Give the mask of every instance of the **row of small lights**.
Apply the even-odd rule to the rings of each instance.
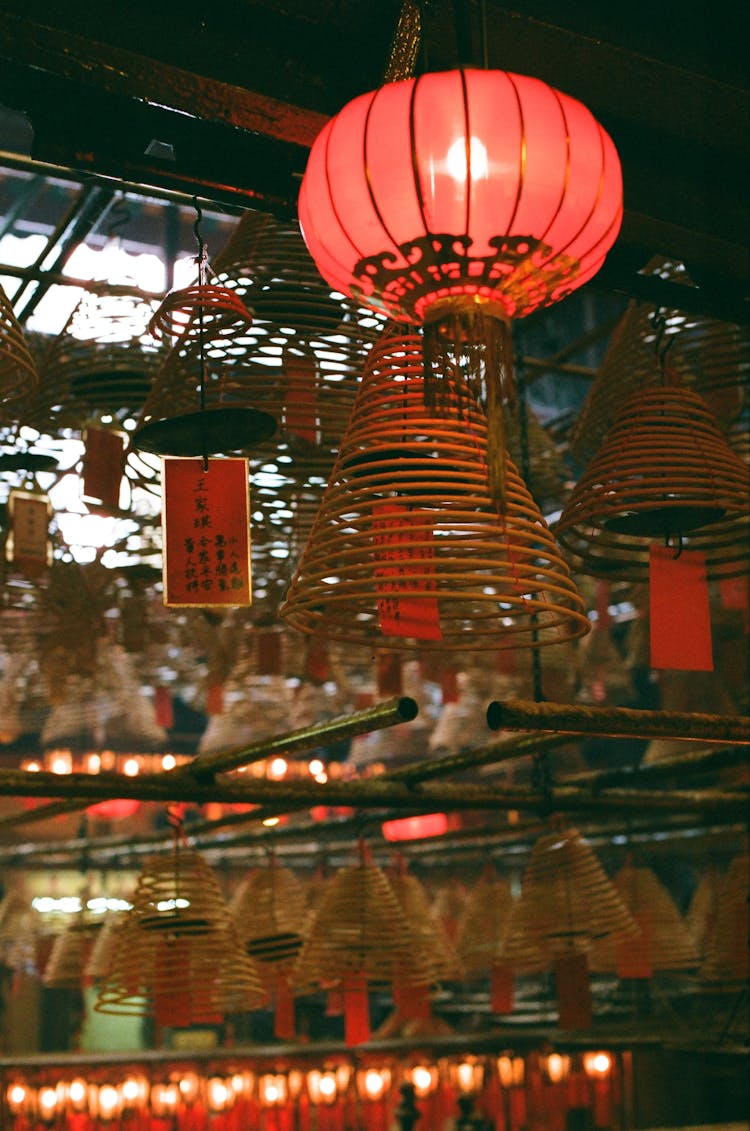
[[[148,1108],[154,1117],[171,1118],[183,1107],[189,1108],[201,1101],[212,1115],[231,1110],[240,1099],[254,1099],[261,1107],[273,1108],[297,1101],[304,1090],[313,1106],[333,1104],[346,1093],[353,1078],[360,1101],[382,1102],[390,1091],[394,1073],[387,1067],[354,1069],[347,1063],[328,1068],[257,1074],[247,1070],[225,1075],[202,1077],[193,1071],[172,1074],[167,1080],[151,1082],[143,1075],[131,1074],[118,1084],[89,1082],[83,1078],[33,1086],[18,1078],[6,1087],[7,1110],[15,1117],[33,1117],[50,1125],[66,1112],[85,1113],[106,1123],[127,1113]],[[478,1095],[485,1083],[488,1068],[496,1072],[500,1085],[507,1090],[524,1086],[526,1071],[524,1057],[506,1055],[483,1059],[472,1057],[448,1064],[448,1076],[457,1094]],[[425,1098],[436,1090],[444,1076],[437,1064],[418,1064],[402,1069],[401,1078],[411,1083],[418,1098]],[[572,1057],[554,1052],[540,1058],[540,1070],[551,1084],[564,1082],[570,1071]],[[591,1079],[605,1080],[613,1070],[613,1056],[606,1051],[584,1053],[580,1061],[584,1071]]]
[[[173,770],[180,764],[190,761],[189,757],[166,753],[160,756],[128,755],[118,755],[114,751],[88,752],[79,762],[81,772],[96,774],[103,771],[116,771],[130,777],[137,777],[146,764],[149,769]],[[283,780],[287,775],[302,776],[310,775],[316,782],[323,783],[328,782],[329,772],[321,759],[315,758],[306,763],[289,762],[281,756],[241,768],[238,773],[250,773],[254,776],[264,776],[272,780]],[[22,769],[32,773],[44,770],[60,775],[71,774],[76,766],[76,760],[71,749],[55,749],[47,752],[41,757],[28,759],[22,763]],[[158,758],[156,766],[149,764]]]

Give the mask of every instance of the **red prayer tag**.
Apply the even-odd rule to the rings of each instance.
[[[649,579],[651,667],[655,669],[713,671],[712,643],[708,589],[706,575],[705,555],[698,551],[684,551],[677,556],[672,548],[652,545],[650,549]]]
[[[369,1041],[371,1033],[370,1026],[369,997],[365,972],[346,974],[343,985],[344,1007],[345,1043],[348,1048]]]
[[[373,513],[373,530],[378,562],[374,571],[378,601],[379,626],[384,634],[427,640],[442,640],[437,598],[417,593],[434,588],[434,533],[430,515],[393,503],[383,503],[375,507]]]
[[[158,686],[154,690],[154,698],[155,718],[158,725],[168,729],[174,727],[174,718],[172,694],[168,687]]]
[[[491,966],[490,979],[490,1003],[492,1012],[498,1014],[509,1014],[513,1012],[514,998],[514,975],[511,967],[504,963],[496,962]]]
[[[559,1028],[567,1030],[578,1030],[590,1028],[592,1021],[592,1002],[587,960],[585,954],[576,952],[559,957],[555,964],[555,978],[556,992],[559,1014]]]
[[[296,1035],[295,1018],[295,1003],[287,974],[277,971],[274,990],[274,1035],[277,1039],[294,1040]]]
[[[276,632],[259,632],[257,639],[258,653],[257,651],[259,675],[279,675],[281,671],[281,634]]]
[[[124,441],[122,435],[113,431],[89,426],[85,433],[85,452],[83,466],[83,501],[99,504],[105,509],[114,510],[119,507],[120,490],[122,475]]]
[[[249,498],[247,459],[208,459],[205,470],[203,458],[191,459],[168,457],[163,460],[163,551],[164,604],[168,606],[250,606],[251,600]]]
[[[206,713],[210,716],[222,715],[224,706],[223,686],[220,684],[211,684],[207,690],[206,703]]]
[[[283,369],[287,380],[284,410],[284,424],[287,432],[296,437],[312,444],[319,442],[316,414],[317,391],[316,386],[316,363],[313,357],[295,355],[286,351],[283,358]]]
[[[402,683],[402,677],[401,658],[391,653],[380,652],[377,657],[377,683],[378,693],[382,696],[399,696],[403,694]]]
[[[618,977],[622,979],[650,979],[653,975],[653,935],[651,917],[648,912],[637,912],[632,915],[640,929],[640,933],[623,940],[617,944],[616,968]]]
[[[440,682],[441,686],[441,696],[443,705],[458,702],[459,696],[457,673],[454,669],[445,669],[441,674]]]

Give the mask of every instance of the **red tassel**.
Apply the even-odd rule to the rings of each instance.
[[[559,1028],[567,1030],[577,1030],[590,1028],[592,1021],[592,1002],[586,954],[576,952],[560,956],[555,963],[556,994],[559,1013]]]
[[[367,1042],[370,1038],[371,1032],[370,1027],[369,998],[366,977],[363,972],[349,974],[345,977],[343,986],[344,1000],[345,1043],[348,1048]]]
[[[497,962],[492,965],[490,975],[490,999],[492,1012],[498,1014],[509,1014],[513,1012],[514,998],[514,979],[511,967],[504,963]]]
[[[713,671],[712,643],[708,588],[706,574],[705,555],[698,551],[684,551],[676,557],[674,550],[668,547],[652,545],[650,549],[649,574],[651,667],[657,669]]]
[[[294,1040],[296,1035],[295,1020],[295,1005],[288,978],[286,974],[278,971],[275,981],[274,1006],[274,1035],[277,1039],[286,1040]]]

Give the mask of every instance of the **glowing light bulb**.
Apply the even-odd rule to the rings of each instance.
[[[176,758],[171,754],[165,754],[161,760],[161,766],[163,770],[171,770],[175,768],[176,764]]]
[[[280,757],[276,757],[271,760],[268,769],[268,776],[274,779],[282,779],[286,774],[288,769],[288,765],[285,759]]]
[[[127,776],[133,777],[138,775],[140,771],[140,762],[135,758],[128,758],[123,765],[123,773]]]
[[[466,180],[466,139],[460,136],[449,148],[446,158],[446,167],[449,174],[458,184],[463,184]],[[472,180],[480,179],[488,177],[489,167],[487,149],[483,142],[478,137],[471,137],[469,147],[469,172]]]

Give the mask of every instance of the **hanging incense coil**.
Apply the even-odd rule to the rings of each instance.
[[[100,294],[86,293],[60,332],[47,346],[39,362],[41,381],[37,394],[27,405],[23,422],[44,432],[54,435],[66,429],[82,429],[86,423],[100,414],[108,414],[122,421],[135,416],[145,400],[152,381],[166,351],[148,333],[148,323],[156,304],[133,294]]]
[[[100,984],[95,1008],[102,1013],[154,1014],[158,1023],[182,1026],[220,1016],[227,1011],[243,1011],[255,1007],[264,996],[258,971],[241,943],[213,872],[201,855],[178,845],[173,853],[147,860],[139,877],[130,910],[120,931],[109,971]]]
[[[0,419],[7,421],[15,419],[23,404],[36,390],[39,380],[37,369],[26,340],[8,299],[2,287],[0,287]]]
[[[708,577],[736,576],[747,571],[750,554],[750,469],[732,452],[700,395],[677,385],[640,391],[629,400],[609,432],[600,451],[580,479],[554,528],[557,536],[577,568],[595,575],[641,581],[647,578],[650,544],[660,541],[705,553]]]
[[[642,951],[645,962],[655,971],[688,969],[699,965],[699,953],[694,939],[667,889],[659,880],[651,868],[626,864],[613,878],[614,885],[640,928],[640,935],[627,939],[626,946],[636,952]],[[590,966],[593,971],[615,973],[618,969],[618,939],[609,934],[605,940],[595,943],[590,954]]]
[[[107,976],[111,970],[120,934],[126,923],[127,911],[109,911],[103,918],[102,925],[95,938],[84,968],[84,976],[88,981],[97,982]]]
[[[750,334],[747,328],[674,309],[660,310],[649,304],[632,301],[613,334],[595,380],[578,416],[570,438],[571,452],[580,463],[587,463],[593,458],[625,403],[635,392],[661,384],[656,350],[668,351],[669,366],[684,385],[703,395],[722,427],[728,427],[741,410],[750,378]],[[646,272],[689,287],[690,281],[683,266],[659,257],[649,263]]]
[[[55,937],[52,948],[43,976],[43,981],[46,987],[80,989],[84,982],[85,970],[95,941],[102,927],[102,919],[92,919],[90,913],[84,910],[75,916],[75,921]]]
[[[472,650],[547,645],[585,634],[589,629],[582,602],[545,522],[511,462],[507,459],[507,507],[501,514],[492,502],[487,476],[487,427],[482,411],[443,380],[439,413],[424,407],[421,340],[417,335],[395,335],[382,339],[370,353],[353,412],[311,534],[280,614],[294,628],[329,639],[404,648]]]
[[[412,933],[402,908],[385,873],[371,861],[365,851],[357,864],[340,869],[327,883],[316,906],[310,929],[294,969],[293,980],[300,990],[328,984],[337,984],[348,975],[363,975],[370,985],[389,984],[396,980],[404,984],[427,985],[436,980],[436,971],[423,955],[414,949]]]
[[[685,918],[687,927],[698,948],[701,958],[705,957],[708,944],[712,936],[718,912],[719,892],[721,876],[715,865],[709,864],[703,873],[693,894]]]
[[[291,871],[280,866],[272,859],[267,868],[254,870],[238,886],[230,901],[229,910],[238,932],[252,958],[262,964],[270,964],[279,969],[290,968],[303,944],[307,920],[306,894],[303,885]]]
[[[573,950],[587,951],[595,940],[611,935],[626,937],[636,934],[638,929],[620,894],[607,876],[592,849],[586,845],[577,829],[569,828],[545,834],[535,843],[522,880],[519,908],[519,922],[542,950],[554,956]]]
[[[162,301],[149,322],[148,331],[156,338],[178,338],[182,340],[209,341],[233,337],[252,324],[252,314],[235,293],[227,288],[206,283],[199,283],[191,286],[170,292]]]
[[[706,956],[699,972],[700,980],[706,982],[742,982],[746,985],[750,969],[748,942],[750,908],[748,904],[748,891],[750,887],[750,858],[746,855],[736,856],[718,883],[716,913],[706,941]]]
[[[502,953],[510,921],[510,915],[513,903],[510,885],[506,879],[500,877],[493,866],[486,866],[478,881],[468,893],[458,926],[457,951],[463,966],[469,975],[485,974]]]
[[[423,885],[418,878],[407,870],[404,862],[393,869],[389,877],[391,885],[413,935],[413,947],[422,954],[423,960],[433,968],[435,980],[442,981],[460,979],[462,972],[462,963],[442,924],[432,916],[429,898]]]

